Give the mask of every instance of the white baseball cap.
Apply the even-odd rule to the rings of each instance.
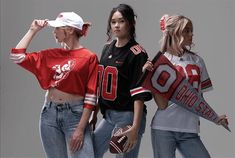
[[[76,28],[80,30],[82,30],[82,29],[84,22],[82,18],[80,16],[73,12],[64,12],[60,13],[57,17],[56,20],[52,20],[48,21],[49,26],[55,27],[70,26]]]

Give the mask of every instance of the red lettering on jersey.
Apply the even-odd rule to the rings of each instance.
[[[189,79],[189,83],[198,91],[200,80],[200,70],[198,66],[196,65],[188,64],[185,68],[186,71]]]
[[[102,76],[103,73],[103,77],[103,78],[102,83],[99,88],[101,89],[101,92],[99,91],[104,99],[113,101],[114,100],[116,99],[117,95],[118,73],[118,71],[116,67],[108,66],[104,69],[100,69],[102,68],[99,69],[103,71],[103,72],[99,74]],[[101,79],[102,77],[99,77]],[[100,81],[99,81],[100,83],[102,82]]]
[[[183,76],[187,78],[188,78],[188,82],[198,91],[200,80],[200,68],[196,65],[188,64],[188,66],[187,64],[185,68],[186,74],[184,71],[183,67],[179,65],[176,66],[176,68],[180,73]]]
[[[182,67],[178,65],[174,67],[178,70],[178,73],[179,71],[181,75],[185,78],[186,77],[183,67]]]

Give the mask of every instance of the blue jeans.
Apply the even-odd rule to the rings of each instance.
[[[126,125],[132,125],[134,113],[130,111],[120,111],[110,110],[106,110],[105,114],[106,118],[101,120],[101,121],[96,129],[94,133],[94,144],[95,154],[96,158],[103,158],[104,153],[109,149],[109,144],[113,131],[119,127],[122,127]],[[133,149],[127,153],[119,154],[115,156],[118,158],[137,158],[138,156],[142,135],[143,134],[145,130],[146,120],[146,115],[144,112],[143,114],[139,131],[138,139],[137,143]]]
[[[84,142],[82,148],[78,151],[74,152],[70,152],[68,147],[69,141],[71,136],[75,130],[79,122],[82,115],[83,109],[83,101],[75,103],[71,103],[57,104],[53,102],[45,102],[45,103],[42,109],[40,121],[40,130],[41,138],[43,145],[45,151],[48,158],[68,158],[68,151],[72,158],[94,158],[94,152],[93,145],[90,128],[87,126],[85,130],[84,137]]]
[[[183,156],[183,157],[188,158],[210,158],[210,156],[208,152],[202,142],[198,134],[196,133],[190,133],[178,132],[159,130],[155,129],[151,129],[152,145],[154,156],[154,158],[175,158],[175,152],[177,148]]]

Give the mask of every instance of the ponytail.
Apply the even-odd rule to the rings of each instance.
[[[81,32],[81,36],[86,36],[88,32],[89,27],[91,27],[91,23],[89,22],[85,22],[83,25]]]

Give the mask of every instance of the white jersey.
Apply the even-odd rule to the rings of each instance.
[[[180,106],[177,106],[176,104],[169,101],[168,103],[168,107],[164,110],[162,110],[158,109],[155,114],[152,120],[151,126],[153,129],[157,129],[170,131],[181,132],[195,133],[199,133],[199,127],[200,125],[199,120],[199,116],[196,115]],[[199,56],[195,54],[191,53],[186,53],[181,57],[175,56],[167,52],[163,54],[171,61],[171,62],[181,74],[185,76],[189,83],[200,93],[211,90],[212,88],[211,80],[210,79],[204,62],[202,58]]]

